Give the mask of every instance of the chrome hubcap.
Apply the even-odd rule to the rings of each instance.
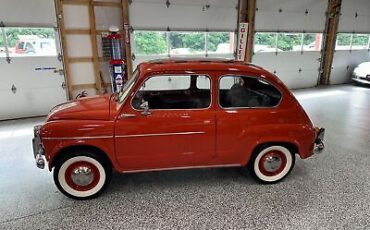
[[[275,156],[270,156],[266,158],[264,162],[264,169],[269,172],[273,172],[280,168],[281,164],[282,166],[282,161],[279,157]]]
[[[94,174],[90,168],[86,167],[78,167],[72,171],[72,175],[71,176],[73,183],[74,183],[79,186],[84,186],[88,185],[92,182],[94,178]]]

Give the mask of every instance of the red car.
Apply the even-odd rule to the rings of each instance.
[[[304,159],[323,149],[324,129],[314,127],[306,113],[292,94],[277,77],[260,67],[248,63],[226,60],[164,60],[152,61],[140,64],[132,77],[118,94],[113,94],[79,99],[59,105],[52,109],[43,126],[35,126],[33,143],[35,159],[38,167],[43,168],[47,160],[50,172],[54,167],[54,181],[59,190],[67,196],[78,199],[85,199],[98,196],[108,184],[113,168],[119,172],[125,173],[177,169],[223,167],[244,167],[250,171],[254,178],[263,183],[275,183],[285,178],[293,169],[296,155]]]

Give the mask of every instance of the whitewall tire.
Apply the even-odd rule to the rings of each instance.
[[[295,162],[295,157],[286,147],[275,145],[277,146],[270,146],[262,148],[254,153],[251,160],[249,164],[249,169],[253,177],[259,181],[263,183],[274,183],[278,182],[282,180],[290,173],[294,166]]]
[[[109,166],[104,161],[100,159],[94,154],[89,152],[87,153],[81,153],[73,154],[57,162],[54,169],[54,180],[56,185],[61,192],[66,195],[72,198],[79,199],[87,199],[95,197],[99,195],[103,190],[106,186],[110,180],[111,174],[111,170]]]

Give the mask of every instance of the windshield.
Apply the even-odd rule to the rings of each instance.
[[[133,74],[132,78],[128,80],[124,87],[121,90],[118,94],[118,98],[119,104],[123,104],[121,103],[126,99],[138,76],[138,70],[136,69]]]

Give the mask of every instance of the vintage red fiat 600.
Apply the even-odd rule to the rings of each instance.
[[[110,181],[112,169],[122,173],[158,170],[216,167],[246,167],[257,181],[265,183],[275,183],[286,177],[294,166],[296,153],[303,159],[310,157],[313,153],[323,149],[324,129],[314,127],[304,110],[286,87],[276,76],[257,66],[241,62],[226,60],[206,60],[162,60],[143,63],[139,65],[133,76],[119,93],[75,100],[59,105],[52,109],[43,125],[35,127],[33,143],[35,160],[38,167],[43,168],[47,160],[50,171],[54,168],[54,181],[59,190],[67,196],[78,199],[85,199],[98,196]]]

